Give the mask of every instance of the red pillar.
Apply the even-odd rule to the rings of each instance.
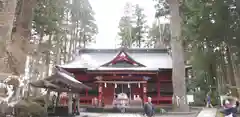
[[[160,94],[160,78],[158,74],[157,77],[157,104],[161,104],[160,103],[159,99],[161,95]]]
[[[158,74],[157,77],[157,91],[158,95],[156,96],[160,97],[160,79]]]
[[[144,102],[147,102],[147,83],[143,83],[142,85],[143,87],[143,98]]]
[[[86,98],[88,95],[88,89],[85,90]]]
[[[98,88],[99,95],[98,98],[98,104],[101,105],[102,103],[102,94],[103,94],[102,90],[103,86],[102,88],[102,83],[99,83]]]
[[[85,92],[85,96],[88,97],[88,89],[86,89]],[[85,100],[87,101],[84,103],[88,104],[89,102],[89,100]]]

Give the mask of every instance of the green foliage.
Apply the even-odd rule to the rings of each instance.
[[[87,46],[91,42],[95,41],[95,37],[98,32],[98,30],[94,16],[94,12],[88,0],[37,0],[36,8],[34,10],[34,14],[32,23],[34,28],[32,29],[34,41],[36,45],[35,53],[31,54],[30,62],[29,66],[30,72],[29,70],[30,75],[33,79],[38,78],[43,78],[50,74],[49,71],[56,65],[65,63],[72,60],[75,55],[77,48],[83,48]]]
[[[148,39],[146,45],[148,47],[154,47],[154,46],[157,42],[158,39],[160,39],[160,29],[158,25],[156,24],[158,23],[153,23],[148,32]]]
[[[235,1],[220,0],[216,1],[194,0],[184,0],[181,7],[182,11],[183,25],[183,35],[185,43],[192,54],[191,62],[195,71],[196,78],[202,81],[207,81],[207,87],[215,91],[214,94],[215,96],[217,91],[216,88],[221,84],[217,84],[217,80],[220,80],[220,77],[217,77],[217,74],[222,74],[218,67],[221,65],[226,67],[227,62],[223,59],[226,57],[226,50],[227,46],[232,49],[232,53],[237,59],[239,55],[235,56],[240,51],[235,49],[240,47],[239,42],[239,23],[240,25],[239,19],[239,15],[236,10],[235,5]],[[204,87],[205,83],[200,85]],[[217,100],[214,101],[217,103]]]
[[[119,24],[119,28],[120,32],[118,32],[118,37],[119,35],[121,42],[122,40],[121,45],[121,46],[130,48],[132,46],[133,42],[133,36],[131,36],[135,34],[134,33],[132,30],[133,28],[131,24],[131,18],[128,16],[125,16],[121,17]]]
[[[88,0],[72,0],[72,2],[65,0],[38,0],[37,2],[37,6],[34,11],[34,21],[33,19],[34,29],[38,35],[42,35],[43,37],[42,33],[44,33],[44,35],[49,35],[53,34],[64,33],[69,34],[70,32],[74,32],[72,33],[75,38],[71,38],[76,40],[77,36],[80,35],[82,36],[77,40],[82,41],[87,44],[88,43],[93,41],[98,31],[97,25],[95,24],[94,13]],[[70,20],[73,26],[70,28],[66,30],[66,25],[71,25],[70,24]]]
[[[155,112],[156,110],[156,113],[164,114],[168,112],[164,109],[162,108],[156,108]]]
[[[34,26],[33,26],[34,28],[38,35],[39,34],[44,33],[45,35],[49,35],[53,33],[54,32],[61,32],[60,23],[63,19],[63,13],[64,5],[67,5],[61,0],[38,0],[37,3],[37,5],[34,11],[34,17],[33,22]]]
[[[158,48],[169,47],[170,45],[171,33],[170,28],[170,24],[161,24],[153,23],[151,28],[149,29],[148,34],[148,39],[146,45],[148,47]],[[164,47],[161,47],[162,46]]]
[[[227,47],[231,49],[231,57],[235,58],[231,61],[235,64],[239,65],[239,61],[240,33],[239,34],[240,28],[240,18],[236,8],[236,0],[219,0],[215,1],[199,0],[182,0],[180,7],[180,14],[182,18],[182,37],[187,56],[186,59],[191,62],[193,68],[194,78],[188,82],[188,90],[192,90],[196,88],[200,88],[202,92],[196,92],[197,97],[202,98],[199,100],[204,100],[204,97],[200,97],[200,95],[205,95],[210,90],[215,91],[213,95],[217,95],[217,88],[221,85],[216,82],[221,78],[216,76],[220,74],[224,74],[222,70],[220,70],[220,66],[223,66],[221,69],[228,69],[224,67],[230,62],[226,60],[226,49]],[[154,0],[157,2],[155,6],[156,10],[156,17],[160,17],[165,16],[169,14],[169,7],[165,0]]]
[[[94,13],[92,8],[88,0],[73,0],[73,3],[69,5],[69,8],[71,12],[72,21],[75,26],[73,26],[75,31],[75,36],[77,35],[81,35],[81,38],[77,39],[78,40],[83,42],[84,44],[84,46],[89,43],[93,41],[94,41],[95,37],[98,32],[98,29],[96,24],[95,23]],[[76,36],[75,38],[77,38]]]
[[[196,103],[203,103],[203,102],[206,97],[207,92],[208,92],[211,90],[215,93],[217,85],[216,82],[217,79],[215,78],[217,73],[213,72],[217,69],[212,66],[215,65],[214,55],[210,52],[207,51],[207,49],[203,49],[201,50],[198,48],[194,48],[192,51],[192,61],[191,59],[192,69],[193,69],[195,73],[194,74],[195,77],[193,79],[189,79],[187,86],[188,86],[188,90],[191,90],[195,92],[194,94],[198,96],[195,96],[198,98]]]
[[[119,31],[118,35],[120,38],[121,42],[121,46],[127,47],[129,48],[134,47],[138,47],[138,48],[142,47],[143,44],[141,43],[144,43],[146,38],[146,34],[148,27],[146,24],[147,20],[146,19],[146,15],[142,12],[145,10],[138,5],[138,4],[134,6],[130,5],[132,4],[127,3],[125,7],[125,15],[121,17],[119,24]],[[133,9],[134,13],[132,14],[131,12]]]
[[[170,11],[169,6],[166,0],[154,0],[152,1],[156,2],[155,6],[154,6],[156,10],[155,17],[160,17],[165,16],[170,14]]]
[[[183,28],[184,35],[187,37],[188,41],[190,41],[196,44],[196,43],[200,44],[199,42],[207,44],[211,46],[216,47],[223,43],[223,42],[229,44],[236,46],[240,46],[236,43],[239,43],[238,36],[239,38],[239,32],[238,34],[239,28],[239,17],[233,5],[235,4],[234,1],[227,1],[223,0],[213,1],[208,1],[208,2],[200,0],[199,1],[195,0],[185,0],[183,6],[182,4],[183,19],[184,23]]]
[[[195,92],[194,95],[194,104],[192,105],[201,106],[205,106],[205,102],[204,101],[206,98],[206,92],[204,91],[197,91],[199,92]]]
[[[140,48],[143,42],[145,42],[146,34],[148,27],[146,24],[147,20],[146,19],[146,15],[143,13],[144,9],[142,8],[137,4],[136,6],[135,4],[135,13],[133,14],[135,19],[134,21],[134,25],[135,25],[133,28],[134,34],[135,32],[134,37],[135,35],[134,40],[134,41],[136,45],[136,46]]]

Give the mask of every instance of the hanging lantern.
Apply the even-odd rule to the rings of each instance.
[[[147,91],[146,87],[143,87],[143,92],[146,93]]]
[[[98,91],[101,92],[102,92],[102,86],[99,86],[99,87]]]
[[[115,88],[117,88],[117,84],[115,84]]]
[[[106,82],[104,85],[105,89],[107,86]]]
[[[140,83],[138,83],[138,88],[140,88]]]

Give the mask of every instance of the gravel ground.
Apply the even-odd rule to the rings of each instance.
[[[119,114],[121,113],[117,114],[116,113],[112,114],[109,114],[105,113],[107,114],[103,114],[95,116],[96,117],[146,117],[140,114]],[[196,117],[196,114],[191,114],[187,115],[157,115],[153,117]],[[90,115],[89,115],[88,117],[95,117]]]

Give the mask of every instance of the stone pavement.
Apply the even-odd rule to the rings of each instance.
[[[177,115],[173,114],[169,115],[157,115],[154,117],[216,117],[217,109],[215,108],[204,108],[198,115],[196,114],[189,114],[185,115],[183,114]],[[137,114],[123,113],[94,113],[82,112],[80,117],[84,117],[84,115],[88,115],[85,117],[146,117],[141,114],[139,114],[135,113]]]
[[[85,117],[146,117],[141,114],[136,114],[122,113],[124,114],[120,113],[110,113],[112,114],[108,113],[104,113],[100,114],[99,112],[99,114],[95,113],[88,113],[90,114],[86,113],[81,113],[82,116],[79,117],[84,117],[84,115],[88,115]],[[196,114],[191,114],[187,115],[157,115],[153,117],[196,117]]]
[[[102,117],[147,117],[140,114],[106,114],[108,115],[99,116]],[[196,117],[196,115],[194,114],[190,114],[192,115],[156,115],[153,117]]]
[[[117,114],[105,114],[99,117],[145,117],[143,115],[139,114],[124,114],[121,113]]]
[[[92,117],[98,117],[102,115],[102,113],[95,113],[85,112],[81,112],[79,117],[85,117],[83,116]],[[78,117],[78,116],[77,115],[77,117]]]
[[[217,111],[217,109],[215,108],[204,108],[198,115],[197,117],[216,117]]]

